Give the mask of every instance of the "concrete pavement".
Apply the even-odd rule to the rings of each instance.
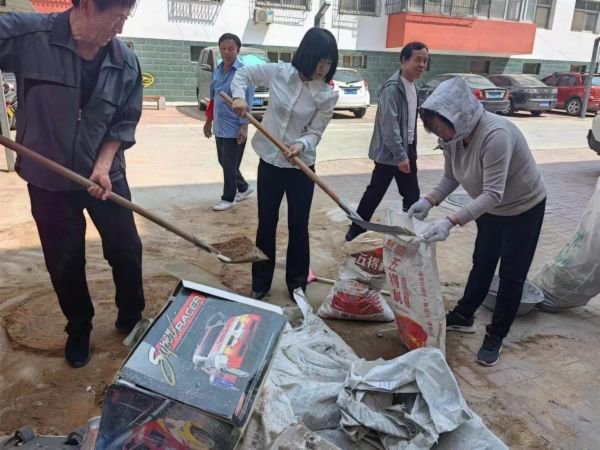
[[[490,313],[483,308],[478,314],[477,334],[470,336],[449,335],[447,344],[448,360],[469,403],[493,430],[512,448],[596,448],[597,427],[600,423],[599,363],[595,357],[600,330],[600,302],[596,299],[587,306],[558,315],[535,312],[519,319],[507,341],[501,364],[493,368],[483,368],[474,363],[474,355],[480,344]],[[190,223],[195,222],[203,232],[213,220],[223,221],[221,226],[254,232],[255,222],[239,223],[238,215],[243,211],[253,216],[256,200],[249,200],[230,213],[212,213],[209,206],[220,197],[222,179],[213,141],[202,137],[202,123],[189,111],[170,108],[165,111],[145,111],[138,133],[138,145],[127,153],[128,175],[135,201],[164,215],[175,209],[188,214]],[[570,238],[600,174],[600,158],[584,146],[589,121],[548,114],[543,118],[523,117],[513,119],[526,133],[541,167],[550,192],[546,218],[533,270],[537,270],[545,260],[553,256]],[[334,118],[319,148],[318,173],[351,203],[357,204],[369,180],[372,164],[365,156],[371,131],[374,109],[364,119]],[[446,306],[451,307],[461,294],[468,273],[476,228],[471,224],[452,232],[451,238],[438,246],[438,262]],[[342,243],[347,223],[332,202],[317,189],[312,216],[311,237],[324,234],[329,241],[329,247],[312,246],[314,269],[319,275],[335,277],[339,256],[334,252]],[[361,356],[371,359],[378,357],[391,358],[403,352],[394,324],[370,324],[337,321],[331,324]],[[24,183],[14,174],[0,173],[0,191],[3,208],[11,213],[0,216],[0,227],[15,243],[20,229],[32,229]],[[440,154],[427,155],[426,148],[436,145],[430,136],[421,136],[420,179],[423,192],[432,187],[441,175],[443,160]],[[164,255],[151,253],[148,243],[164,236],[155,226],[140,225],[145,248],[146,268],[162,263]],[[28,274],[17,267],[17,260],[40,262],[39,250],[22,250],[7,245],[5,249],[15,262],[14,282]],[[241,170],[253,185],[258,159],[249,144]],[[311,285],[307,293],[316,307],[325,296],[328,286]],[[392,185],[379,211],[397,204],[399,197]],[[94,245],[90,254],[92,261],[102,261],[101,251]],[[279,269],[275,290],[285,293]],[[164,247],[180,244],[178,239],[167,236]],[[433,212],[433,219],[449,212],[442,207]],[[88,265],[89,275],[95,278],[98,265]],[[94,230],[90,227],[89,239],[98,242]],[[282,210],[281,221],[285,226],[285,214]]]

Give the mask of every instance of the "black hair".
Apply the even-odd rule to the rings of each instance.
[[[220,45],[223,41],[228,40],[233,40],[235,43],[239,52],[240,48],[241,49],[242,44],[240,39],[237,35],[230,33],[225,33],[220,37],[218,41],[218,45]]]
[[[104,11],[110,8],[115,7],[128,8],[130,9],[134,7],[137,1],[138,0],[92,0],[94,4],[99,11]],[[72,4],[76,7],[80,6],[80,0],[72,0]]]
[[[442,115],[430,109],[421,108],[419,109],[421,119],[425,128],[429,132],[431,132],[432,126],[433,121],[437,118],[443,123],[454,131],[456,132],[455,128],[451,121]]]
[[[401,51],[400,56],[400,61],[404,63],[404,60],[408,60],[412,57],[413,51],[420,50],[424,49],[429,52],[428,47],[424,43],[416,41],[405,44]]]
[[[325,29],[316,27],[308,30],[304,36],[292,60],[292,64],[301,74],[310,79],[314,74],[320,61],[324,59],[331,61],[331,67],[325,78],[327,84],[331,81],[336,71],[338,62],[338,47],[334,35],[329,31]]]

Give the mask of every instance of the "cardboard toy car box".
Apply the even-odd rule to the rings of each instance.
[[[233,449],[243,432],[268,371],[286,321],[278,307],[198,284],[184,281],[179,284],[170,301],[129,356],[106,395],[96,448],[101,450],[164,449]]]

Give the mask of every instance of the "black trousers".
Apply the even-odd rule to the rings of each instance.
[[[362,197],[357,210],[358,214],[365,220],[369,221],[372,217],[388,189],[392,179],[395,179],[399,192],[403,199],[403,210],[406,211],[420,198],[420,191],[417,174],[416,151],[412,143],[409,149],[410,173],[406,174],[400,171],[397,166],[381,164],[376,162],[372,174],[371,181]],[[358,233],[366,231],[354,223],[351,226],[351,231]]]
[[[83,210],[87,210],[102,239],[103,254],[111,266],[116,290],[115,302],[118,308],[118,320],[126,322],[138,322],[145,305],[142,283],[142,247],[133,218],[132,212],[109,201],[103,201],[93,198],[84,190],[55,192],[28,185],[32,213],[37,225],[47,268],[62,310],[68,321],[65,331],[70,335],[89,333],[92,328],[92,321],[94,310],[88,289],[85,271],[85,239],[86,223]],[[126,179],[113,183],[113,192],[128,199],[132,199]]]
[[[257,189],[258,209],[258,226],[256,244],[270,260],[264,262],[254,263],[252,267],[252,289],[256,292],[265,292],[270,290],[274,273],[276,253],[276,232],[279,216],[279,210],[283,196],[286,195],[288,207],[288,229],[289,233],[286,262],[286,282],[289,290],[293,290],[299,287],[305,289],[309,270],[310,260],[309,237],[308,229],[310,212],[314,190],[314,182],[300,170],[295,168],[280,168],[265,162],[261,158],[258,169]]]
[[[236,138],[223,138],[215,137],[217,148],[218,160],[223,170],[224,183],[223,194],[221,199],[226,201],[233,202],[237,191],[244,192],[248,189],[248,185],[241,173],[239,169],[244,153],[246,143],[238,144]]]
[[[500,261],[499,274],[500,281],[495,310],[493,314],[492,323],[487,326],[487,333],[503,339],[507,335],[514,320],[521,301],[524,284],[535,253],[544,217],[546,199],[520,215],[508,217],[484,214],[476,221],[478,230],[473,257],[473,264],[463,296],[453,310],[466,317],[472,317],[487,295],[499,260]]]

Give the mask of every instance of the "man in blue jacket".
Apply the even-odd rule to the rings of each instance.
[[[18,89],[17,141],[46,157],[97,183],[100,187],[90,188],[87,192],[72,182],[25,158],[17,158],[16,171],[28,184],[32,213],[38,229],[47,268],[62,310],[67,319],[65,358],[74,369],[86,365],[90,357],[90,336],[94,311],[85,276],[85,235],[86,221],[82,211],[86,209],[101,236],[104,255],[112,268],[116,291],[117,318],[115,325],[118,330],[128,334],[140,318],[145,304],[142,283],[142,247],[131,212],[106,200],[111,191],[130,199],[130,191],[126,180],[124,151],[135,144],[135,129],[141,115],[143,88],[138,60],[131,50],[114,37],[121,31],[136,0],[72,0],[73,8],[61,14],[8,14],[0,18],[0,70],[16,73]]]

